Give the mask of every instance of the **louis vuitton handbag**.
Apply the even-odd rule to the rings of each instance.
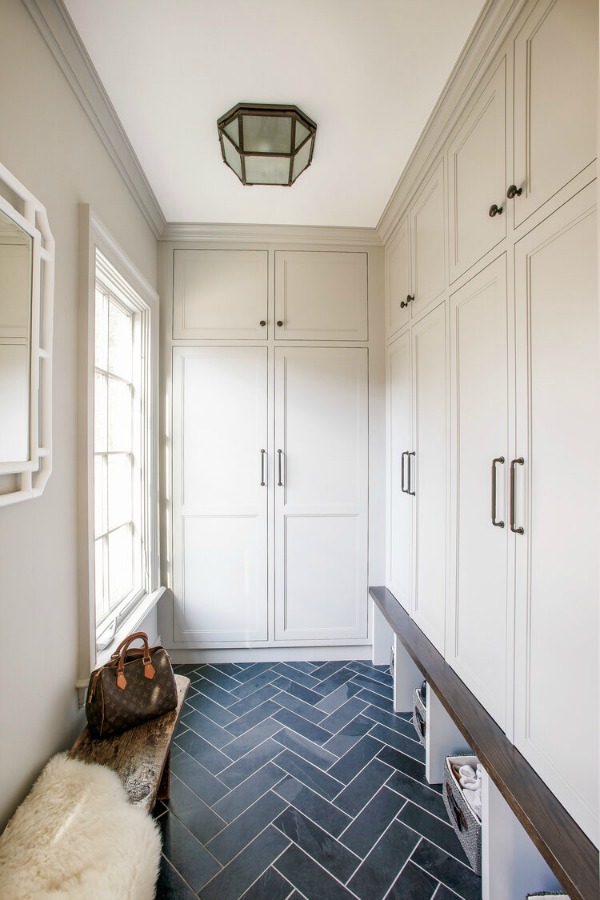
[[[117,734],[176,708],[178,697],[177,687],[168,652],[161,646],[149,647],[148,636],[143,632],[137,632],[127,636],[112,654],[110,662],[91,673],[86,703],[86,715],[90,732],[96,737],[103,738]],[[137,640],[143,641],[143,647],[130,648],[131,644]]]

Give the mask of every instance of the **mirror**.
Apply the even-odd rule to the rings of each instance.
[[[54,240],[50,232],[45,207],[0,163],[0,506],[36,497],[42,493],[51,472],[51,440],[52,400],[51,383],[54,273]]]
[[[25,462],[30,458],[29,438],[30,434],[31,302],[33,250],[33,237],[0,210],[0,423],[0,463]]]

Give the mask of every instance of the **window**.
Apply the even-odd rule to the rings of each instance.
[[[91,668],[105,660],[113,644],[129,632],[137,629],[163,592],[159,585],[157,455],[157,353],[158,297],[87,207],[82,207],[82,236],[87,242],[85,307],[82,311],[82,364],[86,372],[81,382],[84,440],[81,475],[82,564],[80,575],[82,602],[81,686]]]

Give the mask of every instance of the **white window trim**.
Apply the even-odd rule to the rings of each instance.
[[[164,588],[160,586],[159,533],[158,442],[158,392],[159,298],[156,292],[130,259],[121,249],[88,205],[80,205],[80,291],[81,301],[79,315],[78,476],[79,493],[78,512],[79,538],[78,583],[80,602],[79,676],[77,682],[81,703],[91,670],[107,661],[114,647],[130,632],[136,630],[164,593]],[[149,587],[120,625],[109,645],[98,652],[94,598],[95,588],[94,565],[94,400],[96,247],[148,305],[150,329],[150,368],[152,373],[149,402],[151,444],[148,448],[148,493],[151,499],[147,508],[149,544],[147,549],[149,562]]]

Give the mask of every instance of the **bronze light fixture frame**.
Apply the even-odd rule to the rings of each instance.
[[[293,105],[283,105],[239,103],[218,119],[217,123],[222,156],[226,165],[233,170],[244,185],[264,184],[271,185],[291,186],[312,162],[317,125],[297,107]],[[284,117],[291,120],[289,147],[284,151],[264,151],[252,147],[244,136],[244,118],[251,116],[270,118]],[[256,181],[248,180],[245,161],[251,158],[262,158],[266,160],[287,160],[289,164],[287,181]],[[308,132],[296,147],[296,135],[298,123]],[[237,171],[227,158],[228,154],[239,164],[240,171]],[[297,172],[294,165],[298,160],[303,161],[308,153],[307,160]],[[236,119],[238,140],[234,136]]]

